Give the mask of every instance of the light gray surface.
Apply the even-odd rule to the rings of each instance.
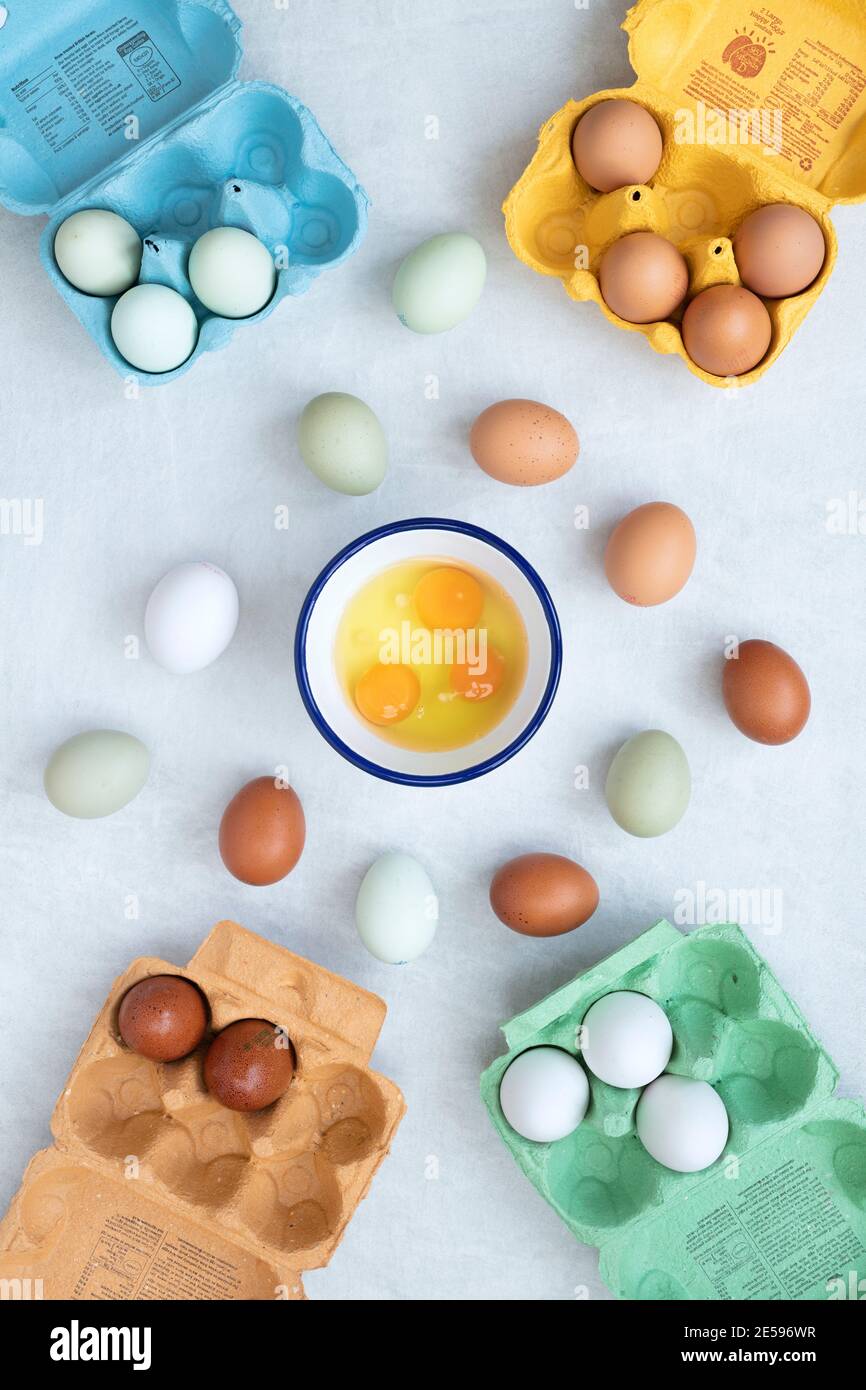
[[[184,963],[213,922],[227,915],[383,994],[391,1009],[374,1062],[405,1089],[410,1113],[329,1269],[306,1278],[311,1297],[569,1299],[580,1286],[605,1299],[594,1251],[578,1246],[517,1170],[494,1135],[478,1100],[477,1074],[499,1050],[498,1023],[667,914],[682,887],[779,889],[782,930],[748,929],[839,1065],[846,1093],[864,1090],[864,894],[862,865],[866,536],[828,534],[827,504],[863,485],[862,364],[866,214],[856,206],[835,213],[841,254],[831,282],[790,348],[755,390],[718,393],[518,263],[506,244],[498,205],[532,154],[538,125],[569,97],[630,81],[620,0],[577,9],[568,1],[295,0],[287,7],[236,0],[246,24],[243,75],[277,82],[309,104],[374,201],[369,236],[359,255],[175,384],[131,399],[43,276],[36,249],[42,221],[0,214],[2,493],[45,500],[44,544],[1,538],[4,747],[0,1206],[12,1195],[30,1153],[49,1139],[48,1114],[113,977],[143,952]],[[487,779],[443,793],[395,789],[356,772],[320,741],[300,705],[289,658],[294,621],[308,582],[337,548],[372,525],[437,510],[487,525],[520,547],[550,585],[563,622],[566,654],[562,689],[543,731],[515,761]],[[124,654],[124,637],[140,633],[148,590],[171,564],[202,556],[228,569],[241,590],[242,620],[231,650],[207,672],[180,679]],[[248,889],[228,877],[217,856],[216,828],[224,803],[244,780],[286,762],[308,813],[309,843],[297,871],[274,889]],[[513,394],[539,398],[567,412],[582,435],[582,460],[564,482],[528,494],[493,484],[470,461],[466,431],[480,408]],[[694,578],[676,602],[652,612],[629,609],[607,589],[600,561],[609,526],[629,507],[657,497],[677,501],[695,520],[700,550]],[[788,748],[764,749],[743,739],[726,719],[719,693],[721,647],[727,635],[771,637],[793,653],[809,674],[815,709],[806,733]],[[398,259],[421,238],[445,228],[473,231],[490,254],[489,286],[470,321],[441,339],[413,338],[390,312],[388,288]],[[354,936],[353,899],[363,870],[385,848],[406,848],[424,861],[442,896],[441,932],[429,955],[402,971],[377,965]],[[489,874],[505,857],[536,846],[572,854],[599,879],[602,906],[587,927],[561,940],[535,942],[507,933],[486,906]],[[54,811],[40,789],[44,762],[69,734],[98,725],[126,728],[151,746],[154,773],[138,801],[106,822],[71,822]],[[379,414],[391,442],[391,476],[369,499],[335,498],[302,468],[294,443],[295,416],[310,396],[331,388],[361,394]],[[667,838],[639,843],[613,825],[601,795],[608,758],[623,737],[654,725],[674,732],[691,757],[695,791],[687,819]],[[577,504],[591,507],[591,531],[573,529]],[[290,530],[274,530],[274,507],[291,506]],[[573,788],[577,765],[590,767],[590,790]],[[124,917],[128,894],[140,900],[140,920]],[[439,140],[424,138],[429,115],[440,120]],[[439,399],[424,394],[428,375],[439,377]]]

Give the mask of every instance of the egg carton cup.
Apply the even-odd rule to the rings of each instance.
[[[146,385],[165,384],[189,370],[203,353],[226,346],[236,327],[262,321],[287,297],[304,294],[320,274],[353,255],[366,231],[368,198],[305,106],[278,87],[261,82],[238,82],[241,23],[226,0],[140,0],[134,22],[117,0],[102,1],[96,18],[90,0],[67,0],[49,9],[35,0],[18,0],[3,27],[0,64],[9,96],[0,100],[0,201],[21,214],[50,213],[41,242],[41,259],[55,287],[117,371]],[[128,220],[144,240],[139,283],[159,283],[178,291],[191,304],[199,324],[199,339],[191,356],[173,371],[151,375],[134,367],[116,351],[109,325],[118,296],[102,298],[77,291],[58,270],[53,251],[56,230],[71,214],[90,207],[109,210]],[[274,257],[278,278],[273,296],[259,312],[241,321],[213,315],[194,295],[186,272],[192,244],[206,232],[218,226],[238,227],[258,237]],[[39,117],[48,96],[57,106],[54,126]],[[30,49],[35,32],[39,62]]]
[[[758,380],[783,351],[826,285],[837,257],[837,239],[829,214],[836,203],[857,203],[866,198],[866,93],[861,80],[866,60],[866,40],[860,0],[779,0],[772,8],[784,31],[765,38],[748,10],[737,16],[723,0],[641,0],[629,10],[623,27],[629,34],[629,58],[638,78],[632,86],[605,90],[568,103],[541,127],[536,154],[503,205],[508,240],[517,257],[540,274],[559,278],[572,300],[595,302],[612,324],[644,335],[657,353],[679,355],[693,374],[715,387],[743,386]],[[684,350],[680,325],[688,301],[714,285],[741,285],[731,241],[740,223],[758,207],[781,201],[807,210],[821,225],[827,250],[823,268],[812,285],[794,298],[764,300],[773,326],[769,350],[757,367],[739,377],[718,378],[697,366]],[[635,101],[651,113],[661,130],[665,147],[659,169],[649,184],[628,186],[607,194],[596,193],[578,174],[571,152],[572,133],[589,107],[616,97]],[[675,243],[687,261],[690,279],[688,298],[670,320],[644,325],[623,321],[606,306],[599,289],[599,265],[612,242],[637,231],[655,232]],[[750,62],[736,55],[749,45]],[[724,144],[714,138],[724,132],[731,136]]]
[[[0,1279],[41,1280],[44,1298],[303,1299],[301,1271],[327,1264],[388,1150],[405,1108],[398,1087],[367,1066],[387,1010],[382,999],[226,920],[216,925],[184,970],[156,958],[140,958],[116,981],[72,1069],[52,1118],[53,1147],[34,1156],[0,1230]],[[263,1018],[285,1029],[296,1051],[296,1072],[285,1096],[260,1113],[227,1110],[207,1092],[202,1075],[204,1055],[214,1034],[243,1018]],[[126,990],[145,977],[177,973],[199,985],[210,1005],[210,1028],[196,1052],[176,1063],[155,1063],[130,1051],[119,1037],[116,1014]]]
[[[528,1178],[580,1241],[599,1248],[601,1277],[620,1299],[829,1299],[866,1276],[866,1114],[859,1101],[831,1099],[839,1074],[800,1013],[739,927],[732,924],[699,928],[686,937],[663,920],[635,940],[503,1026],[508,1051],[483,1072],[480,1091],[497,1131]],[[643,1147],[635,1131],[635,1110],[642,1091],[611,1088],[586,1069],[591,1102],[584,1120],[570,1136],[554,1143],[534,1143],[519,1136],[506,1121],[499,1103],[499,1082],[513,1059],[528,1048],[554,1045],[581,1059],[579,1027],[591,1004],[604,995],[621,989],[648,995],[665,1010],[674,1031],[674,1049],[666,1071],[711,1083],[725,1104],[731,1129],[722,1157],[700,1173],[680,1174],[661,1166]]]

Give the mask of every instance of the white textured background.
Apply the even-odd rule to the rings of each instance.
[[[605,1299],[593,1251],[574,1242],[496,1140],[477,1096],[477,1075],[499,1050],[497,1024],[674,909],[675,891],[695,885],[782,890],[782,932],[749,931],[840,1067],[845,1093],[864,1090],[864,579],[866,536],[827,534],[827,503],[864,486],[862,370],[866,212],[838,210],[840,257],[830,284],[790,348],[756,389],[719,393],[523,267],[507,248],[498,205],[532,154],[538,125],[568,98],[630,81],[621,0],[593,0],[584,12],[566,0],[290,0],[236,0],[246,24],[243,75],[278,82],[307,103],[374,200],[369,235],[359,255],[175,384],[132,400],[42,274],[36,249],[43,219],[0,214],[2,495],[45,498],[45,543],[0,538],[3,782],[0,1103],[0,1206],[12,1195],[31,1151],[47,1142],[49,1112],[113,977],[140,953],[184,963],[213,922],[227,915],[385,995],[390,1011],[374,1062],[405,1089],[410,1113],[329,1269],[306,1278],[312,1298],[570,1298],[579,1284]],[[564,684],[536,741],[497,774],[454,791],[406,791],[370,780],[334,755],[306,721],[289,661],[294,621],[308,582],[337,548],[374,524],[436,510],[485,524],[520,546],[551,587],[565,628]],[[243,613],[235,644],[213,668],[185,680],[124,656],[124,636],[141,632],[145,596],[168,566],[201,556],[224,566],[239,584]],[[216,829],[224,803],[245,780],[287,762],[308,814],[308,847],[296,872],[274,889],[249,890],[226,875],[216,851]],[[467,428],[481,407],[514,394],[543,399],[572,417],[584,443],[580,464],[561,484],[527,494],[494,485],[470,461]],[[659,611],[636,611],[619,602],[605,585],[600,560],[610,525],[631,506],[660,497],[686,508],[699,532],[698,568],[683,595]],[[718,688],[725,635],[770,637],[792,652],[811,679],[814,715],[799,741],[774,751],[745,741],[726,719]],[[577,935],[540,943],[508,934],[486,906],[489,875],[504,858],[535,846],[570,853],[593,871],[602,889],[599,912]],[[489,286],[465,326],[438,339],[412,337],[390,311],[389,286],[398,259],[420,239],[446,228],[474,232],[490,255]],[[111,820],[87,823],[62,819],[41,792],[42,767],[56,745],[74,732],[99,725],[130,729],[152,748],[153,774],[142,796]],[[396,846],[425,862],[442,896],[442,929],[429,955],[403,971],[377,965],[353,932],[353,895],[371,859]],[[392,469],[382,489],[367,499],[336,498],[303,470],[293,441],[296,414],[310,396],[332,388],[361,394],[377,411],[391,441]],[[665,839],[639,843],[613,825],[601,795],[608,758],[625,736],[652,725],[670,729],[690,754],[695,790],[688,817]],[[590,533],[573,529],[575,505],[591,507]],[[291,506],[291,530],[274,530],[274,506]],[[591,790],[573,790],[573,768],[590,767]],[[139,895],[141,920],[124,919],[125,894]],[[426,374],[440,377],[440,400],[425,399]],[[426,116],[439,117],[440,140],[425,140]]]

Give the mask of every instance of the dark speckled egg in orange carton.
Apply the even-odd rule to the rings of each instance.
[[[327,1265],[388,1150],[405,1108],[397,1086],[371,1070],[368,1062],[386,1014],[383,1000],[227,920],[214,928],[184,969],[153,958],[140,958],[117,980],[80,1053],[52,1117],[53,1146],[34,1155],[0,1228],[0,1281],[15,1297],[53,1300],[303,1300],[302,1272]]]
[[[539,273],[559,278],[573,300],[594,300],[614,325],[644,334],[656,352],[680,355],[693,373],[713,386],[743,385],[758,379],[783,351],[828,281],[838,250],[829,212],[836,203],[856,203],[866,198],[866,37],[861,0],[778,0],[763,6],[708,0],[639,0],[625,19],[634,85],[570,101],[541,128],[537,152],[504,204],[507,235],[516,255]]]

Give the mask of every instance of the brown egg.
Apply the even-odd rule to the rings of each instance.
[[[200,1044],[207,1026],[207,1009],[203,995],[193,983],[180,976],[158,975],[143,979],[129,989],[122,999],[118,1013],[118,1029],[125,1044],[136,1053],[155,1061],[174,1061],[186,1056]]]
[[[723,377],[743,375],[757,365],[766,354],[772,335],[772,325],[767,309],[759,298],[748,290],[738,286],[720,285],[710,288],[697,295],[687,307],[682,324],[684,346],[692,361],[711,374]]]
[[[517,933],[535,937],[553,937],[572,931],[587,921],[595,911],[599,900],[599,890],[593,877],[582,867],[566,857],[550,853],[529,853],[509,861],[496,872],[490,885],[490,900],[493,910],[503,923]]]
[[[657,322],[668,318],[679,306],[688,291],[689,277],[687,263],[677,248],[665,238],[650,232],[635,232],[621,238],[612,244],[603,257],[599,272],[599,284],[603,299],[612,312],[627,322],[641,324]]]
[[[733,247],[737,266],[744,285],[757,294],[769,298],[782,298],[799,294],[813,282],[822,269],[826,253],[824,237],[818,222],[804,210],[791,204],[775,204],[760,208],[746,217],[734,236]]]
[[[780,745],[791,741],[801,732],[809,717],[811,706],[810,690],[804,674],[798,665],[783,649],[766,640],[750,640],[739,644],[738,654],[726,661],[723,676],[723,697],[728,714],[737,728],[750,739],[768,745]]]
[[[684,587],[692,572],[696,555],[696,535],[689,517],[677,506],[664,502],[651,502],[634,509],[619,522],[610,536],[605,553],[605,572],[611,586],[622,599],[637,606],[655,606],[671,599]]]
[[[470,434],[470,449],[476,462],[482,470],[499,482],[517,486],[534,486],[558,479],[573,467],[579,454],[579,437],[570,422],[561,414],[550,407],[531,400],[512,399],[492,405],[477,417]]]
[[[294,1048],[284,1033],[269,1022],[259,1019],[244,1019],[229,1025],[217,1035],[207,1052],[204,1065],[204,1077],[207,1088],[218,1101],[229,1109],[248,1112],[261,1110],[272,1104],[286,1092],[293,1078],[295,1067]]]
[[[274,777],[264,776],[252,780],[239,791],[226,808],[219,828],[219,848],[225,867],[243,883],[260,886],[278,882],[291,872],[301,856],[305,841],[305,818],[299,798],[290,787],[278,786]]]
[[[654,119],[644,107],[626,99],[611,99],[599,103],[589,109],[576,124],[572,139],[572,153],[578,172],[593,189],[606,193],[631,184],[646,184],[655,174],[662,158],[663,146],[662,135]]]

